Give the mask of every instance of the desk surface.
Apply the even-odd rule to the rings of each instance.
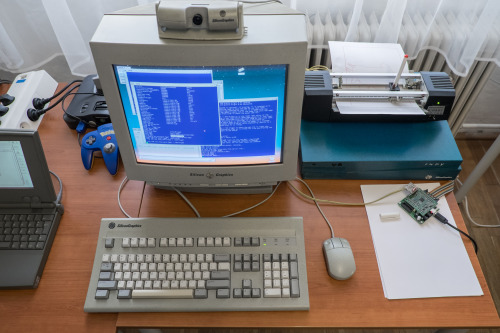
[[[122,166],[115,177],[109,174],[102,160],[96,160],[92,171],[86,171],[83,167],[76,133],[68,128],[62,119],[62,109],[56,108],[46,114],[39,129],[49,168],[60,176],[64,182],[63,203],[65,211],[38,290],[0,290],[0,320],[2,328],[15,328],[19,331],[113,332],[117,327],[275,327],[326,327],[349,328],[373,327],[377,328],[456,327],[500,327],[500,321],[482,272],[470,242],[464,241],[485,296],[402,300],[387,300],[384,296],[366,213],[364,207],[342,207],[324,206],[324,211],[333,223],[336,234],[350,240],[356,260],[357,271],[351,280],[335,281],[327,275],[321,249],[322,241],[330,237],[328,228],[315,206],[301,200],[283,183],[269,202],[241,216],[303,216],[304,222],[310,301],[310,311],[298,312],[260,312],[200,313],[148,313],[86,314],[83,309],[96,247],[100,221],[104,217],[123,217],[116,200],[118,188],[125,175]],[[122,203],[129,215],[144,217],[193,217],[192,211],[176,194],[146,186],[140,182],[130,181],[122,193]],[[262,200],[266,195],[217,195],[187,194],[204,217],[221,216],[247,207]],[[381,183],[380,181],[312,180],[308,182],[318,197],[339,201],[362,202],[360,185]],[[466,229],[454,198],[451,193],[447,198],[458,226]],[[5,86],[0,86],[0,93],[7,91]],[[402,183],[394,180],[382,183]]]

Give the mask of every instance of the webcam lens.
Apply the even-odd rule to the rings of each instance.
[[[203,21],[203,19],[202,15],[198,14],[196,14],[194,15],[192,20],[193,24],[197,25],[201,25]]]

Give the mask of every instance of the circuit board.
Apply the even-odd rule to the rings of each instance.
[[[400,201],[398,205],[404,210],[418,223],[422,224],[429,218],[436,214],[439,209],[437,207],[438,200],[429,194],[427,190],[423,190],[417,187],[414,187],[409,195]]]

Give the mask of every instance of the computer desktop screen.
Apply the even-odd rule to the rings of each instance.
[[[245,7],[244,12],[245,34],[240,38],[224,40],[210,39],[184,39],[160,38],[154,5],[134,8],[104,16],[90,43],[97,70],[109,111],[124,168],[129,179],[145,181],[157,187],[210,192],[239,192],[248,193],[269,192],[277,182],[292,179],[297,175],[298,152],[307,45],[305,16],[279,3]]]
[[[212,166],[269,164],[282,163],[282,150],[287,70],[287,65],[206,66],[200,67],[134,66],[114,65],[114,70],[127,123],[137,163],[155,164]]]

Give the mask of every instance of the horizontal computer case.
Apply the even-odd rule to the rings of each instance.
[[[448,124],[445,120],[429,122],[401,123],[388,123],[378,122],[374,123],[360,122],[345,123],[329,122],[315,122],[303,120],[301,126],[300,159],[301,176],[305,179],[380,179],[451,180],[457,176],[461,169],[462,158]]]

